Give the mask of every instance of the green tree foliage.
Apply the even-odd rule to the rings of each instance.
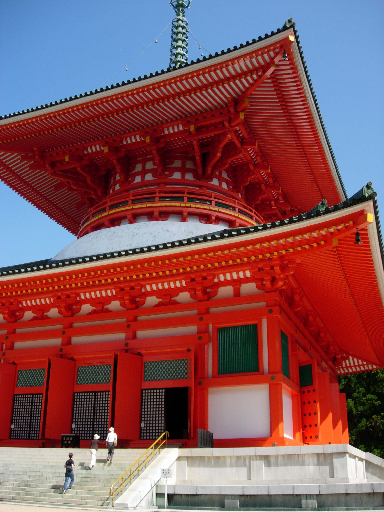
[[[370,372],[349,375],[340,377],[340,391],[346,393],[349,430],[351,445],[366,452],[370,452],[376,456],[384,457],[384,369]]]

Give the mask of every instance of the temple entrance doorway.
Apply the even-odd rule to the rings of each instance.
[[[181,439],[188,438],[188,387],[178,387],[176,388],[168,388],[146,389],[142,390],[141,432],[141,439],[156,440],[166,429],[169,433],[169,439]]]
[[[95,392],[78,392],[74,393],[74,397],[72,421],[72,434],[79,434],[81,440],[88,440],[93,439],[94,434],[98,434],[102,439],[106,439],[108,432],[109,410],[109,405],[110,391],[97,391]]]
[[[14,398],[12,420],[10,438],[13,439],[26,439],[31,440],[40,438],[40,429],[43,394],[16,394]]]

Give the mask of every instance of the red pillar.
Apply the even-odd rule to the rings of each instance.
[[[68,359],[52,358],[51,363],[47,401],[48,399],[45,427],[45,438],[50,439],[61,439],[61,434],[67,434],[71,433],[73,402],[73,392],[75,381],[76,362]]]
[[[10,428],[12,419],[13,403],[15,382],[17,371],[17,366],[13,364],[1,363],[0,366],[0,419],[1,417],[0,426],[0,439],[9,439],[10,433]]]
[[[343,396],[340,397],[339,386],[338,382],[331,382],[330,386],[331,394],[332,417],[333,425],[333,438],[332,443],[339,444],[343,443],[342,429],[341,406],[341,401],[343,398]]]
[[[319,440],[321,444],[327,444],[333,442],[333,421],[331,407],[331,391],[329,377],[329,373],[320,371],[317,373],[318,381],[319,411],[320,433]]]
[[[277,318],[273,316],[269,316],[271,317],[267,317],[267,328],[268,350],[268,361],[269,373],[272,374],[282,373],[282,367],[281,344],[281,338],[279,322]]]
[[[140,440],[141,407],[142,373],[143,360],[142,357],[134,354],[118,353],[118,359],[116,389],[115,414],[115,430],[121,440]]]

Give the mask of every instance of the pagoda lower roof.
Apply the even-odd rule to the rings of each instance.
[[[33,286],[41,286],[42,275],[64,279],[66,287],[84,284],[84,272],[96,268],[105,275],[112,271],[111,277],[116,278],[124,266],[123,262],[129,262],[124,273],[124,279],[149,283],[156,281],[184,279],[187,274],[199,272],[229,273],[243,272],[256,266],[262,270],[291,265],[294,269],[293,278],[297,291],[299,304],[305,304],[319,316],[329,334],[337,343],[339,352],[344,354],[344,362],[338,363],[339,373],[384,367],[384,278],[381,236],[374,196],[361,196],[337,205],[267,225],[226,230],[197,237],[146,247],[61,261],[44,260],[33,264],[0,269],[0,299],[15,295],[7,289],[18,290],[18,299],[22,300],[23,294],[39,292]],[[195,267],[190,268],[186,264],[188,255],[192,256]],[[151,273],[140,275],[140,269],[150,265]],[[361,238],[358,244],[355,236],[358,231]]]
[[[323,124],[294,25],[286,24],[283,28],[268,36],[177,69],[173,69],[83,95],[33,110],[3,117],[0,121],[0,179],[15,191],[72,233],[77,234],[82,219],[88,208],[81,200],[78,192],[61,186],[60,182],[49,173],[43,162],[45,157],[64,160],[71,152],[89,153],[123,145],[131,151],[150,134],[162,137],[173,147],[184,149],[190,144],[190,127],[208,116],[219,118],[223,122],[231,116],[243,116],[250,137],[270,169],[290,205],[301,213],[307,211],[324,198],[332,205],[344,200],[346,195]]]

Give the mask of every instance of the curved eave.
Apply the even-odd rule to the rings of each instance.
[[[257,78],[262,65],[267,66],[276,54],[278,44],[297,32],[290,26],[255,43],[249,43],[202,61],[144,79],[59,104],[42,108],[38,111],[17,115],[0,120],[0,178],[18,193],[72,233],[77,234],[80,221],[86,209],[76,192],[60,188],[44,167],[36,161],[35,152],[44,152],[100,142],[125,134],[186,119],[205,112],[228,108],[228,98],[236,102],[239,97]],[[304,213],[325,197],[330,205],[345,200],[345,193],[324,128],[299,45],[295,40],[287,61],[279,60],[275,73],[250,95],[250,103],[245,116],[252,133],[291,205]]]
[[[328,209],[325,213],[310,214],[267,225],[227,230],[202,236],[137,249],[54,262],[45,260],[29,265],[0,269],[0,281],[8,287],[8,280],[33,279],[33,275],[65,274],[66,269],[73,273],[85,268],[100,267],[107,269],[109,265],[119,265],[128,260],[133,264],[158,261],[159,257],[163,260],[165,255],[180,257],[181,253],[196,254],[196,264],[204,263],[207,250],[214,251],[220,249],[219,255],[236,248],[236,254],[240,255],[241,248],[250,244],[270,245],[269,251],[278,250],[280,259],[296,260],[294,276],[301,290],[344,355],[378,366],[384,366],[384,273],[376,222],[371,222],[374,214],[374,204],[372,199],[364,199],[355,204],[344,204]],[[302,240],[302,246],[291,253],[288,246],[291,239]],[[345,231],[344,227],[359,226],[362,244],[355,244],[355,227]],[[323,247],[316,239],[316,232],[330,242]]]

